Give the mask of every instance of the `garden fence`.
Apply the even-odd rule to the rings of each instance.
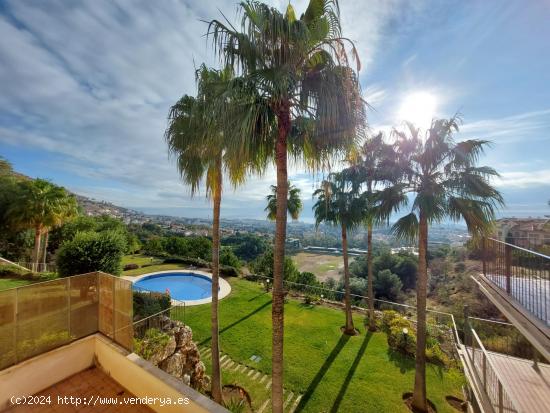
[[[314,301],[319,300],[325,303],[343,306],[345,292],[341,291],[329,289],[321,286],[313,286],[284,280],[284,291],[291,295],[299,295]],[[429,309],[427,309],[426,320],[427,331],[431,334],[436,335],[443,330],[449,333],[447,338],[452,342],[456,349],[460,344],[460,338],[457,329],[454,317],[451,313],[447,313]],[[378,311],[393,310],[410,319],[411,321],[416,322],[416,307],[409,305],[378,299],[374,299],[374,309]],[[365,314],[369,307],[369,301],[368,297],[351,293],[352,304],[355,311],[360,310]],[[273,283],[273,278],[260,275],[252,275],[247,278],[260,281],[266,289],[270,289]]]

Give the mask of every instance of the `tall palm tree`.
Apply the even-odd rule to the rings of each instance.
[[[323,181],[321,188],[317,189],[313,195],[317,200],[313,207],[317,226],[322,222],[340,226],[341,230],[343,259],[344,263],[345,306],[346,320],[344,329],[344,333],[350,335],[355,335],[356,331],[354,327],[351,308],[350,284],[349,277],[348,252],[347,233],[363,223],[365,218],[364,212],[367,205],[367,199],[365,195],[358,192],[355,186],[345,179],[345,175],[341,173],[331,173],[327,180]]]
[[[399,176],[394,150],[392,145],[385,143],[383,133],[380,132],[366,140],[354,158],[351,166],[342,171],[345,179],[349,181],[351,185],[362,190],[366,200],[364,213],[367,230],[367,257],[369,316],[369,331],[376,331],[374,307],[372,238],[373,228],[377,224],[387,223],[392,213],[397,211],[400,205],[405,201],[403,192],[391,184],[396,182]]]
[[[426,412],[428,408],[427,403],[425,367],[426,332],[427,261],[428,226],[448,218],[456,221],[464,219],[470,233],[476,235],[486,233],[495,216],[495,209],[503,204],[503,196],[490,184],[490,179],[499,175],[493,168],[476,165],[489,141],[472,139],[455,143],[453,136],[459,129],[460,118],[454,117],[449,119],[433,119],[431,126],[424,134],[411,123],[406,123],[404,130],[394,130],[396,141],[396,150],[403,173],[402,181],[399,185],[401,191],[413,197],[411,212],[398,220],[393,227],[393,231],[398,237],[411,240],[418,239],[419,263],[417,285],[417,328],[416,371],[412,407],[418,411]]]
[[[298,220],[300,214],[303,208],[302,201],[300,197],[301,190],[292,184],[288,180],[288,196],[287,205],[288,213],[294,221]],[[277,188],[275,185],[271,185],[271,194],[266,197],[268,203],[264,211],[268,212],[267,218],[272,221],[276,219],[277,197]]]
[[[216,111],[225,106],[219,102],[224,99],[221,93],[233,75],[231,69],[214,70],[202,65],[197,71],[198,97],[184,95],[170,110],[165,136],[171,155],[176,157],[177,167],[184,182],[190,185],[192,196],[197,192],[203,179],[206,186],[206,195],[213,200],[212,261],[212,292],[211,325],[212,369],[211,394],[216,402],[222,403],[222,386],[219,350],[218,294],[219,286],[220,228],[220,216],[223,180],[224,172],[228,175],[230,182],[235,186],[243,182],[247,166],[237,154],[232,154],[227,150],[224,126],[219,120],[222,116]]]
[[[230,85],[226,92],[233,103],[224,115],[231,135],[227,138],[231,145],[245,153],[245,158],[263,156],[274,160],[277,174],[277,200],[274,248],[274,272],[272,314],[273,333],[272,342],[272,410],[276,413],[283,412],[283,369],[284,303],[283,280],[284,250],[286,234],[288,188],[287,151],[297,160],[306,160],[310,168],[322,168],[335,153],[344,151],[355,142],[357,124],[363,125],[364,109],[355,72],[350,68],[345,46],[350,44],[353,55],[357,57],[353,44],[341,35],[338,0],[311,0],[304,14],[298,19],[290,3],[284,13],[258,1],[241,1],[242,23],[239,30],[230,23],[214,20],[210,22],[208,33],[222,61],[234,67],[239,76]]]
[[[18,182],[19,189],[16,193],[6,213],[8,221],[16,228],[25,229],[35,229],[35,238],[32,259],[32,270],[36,269],[37,265],[40,261],[40,249],[42,236],[51,226],[60,224],[75,215],[77,211],[77,206],[76,199],[63,188],[41,179],[31,180]]]

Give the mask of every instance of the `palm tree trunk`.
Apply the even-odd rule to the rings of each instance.
[[[283,413],[283,358],[284,336],[284,294],[283,287],[285,248],[287,213],[288,179],[287,164],[287,138],[290,127],[290,115],[288,103],[280,108],[278,115],[278,135],[276,147],[277,190],[276,223],[274,245],[274,258],[272,304],[272,413]]]
[[[42,271],[46,271],[47,257],[47,249],[49,237],[49,232],[46,228],[43,243],[42,262]]]
[[[426,359],[426,310],[427,288],[427,252],[428,230],[427,219],[421,210],[419,221],[419,263],[417,285],[417,335],[415,364],[415,380],[412,406],[415,411],[424,412],[428,412],[426,388],[426,373],[425,369]]]
[[[32,271],[36,271],[37,266],[40,258],[40,252],[41,238],[42,228],[39,224],[35,228],[35,234],[34,247],[33,251],[31,269]]]
[[[342,225],[341,229],[342,235],[342,243],[344,266],[344,273],[345,295],[345,304],[346,322],[344,330],[344,333],[350,335],[355,335],[356,333],[353,322],[351,307],[350,287],[348,258],[347,237],[347,231],[345,225]]]
[[[218,403],[222,404],[222,387],[221,372],[219,354],[219,334],[218,311],[219,268],[220,242],[220,211],[222,191],[222,178],[221,157],[216,161],[217,178],[213,192],[213,232],[212,237],[213,241],[212,248],[212,295],[211,318],[211,341],[212,363],[212,370],[211,393],[214,400]]]
[[[374,306],[373,275],[374,277],[373,270],[372,245],[372,224],[369,221],[367,231],[367,258],[368,280],[368,289],[369,311],[369,331],[375,331],[376,329]]]

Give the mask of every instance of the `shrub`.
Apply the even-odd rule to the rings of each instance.
[[[188,257],[175,256],[171,256],[165,259],[164,258],[163,263],[168,264],[174,264],[193,265],[199,267],[210,267],[210,263],[200,258]]]
[[[134,339],[134,349],[135,353],[139,355],[146,360],[150,359],[157,353],[164,350],[164,349],[170,340],[170,336],[156,328],[152,328],[147,330],[143,338],[144,339]]]
[[[31,272],[30,271],[11,264],[5,264],[1,265],[0,266],[0,278],[5,277],[19,277],[27,274]]]
[[[134,270],[139,268],[139,265],[134,263],[129,263],[131,264],[127,264],[123,267],[123,271],[125,271]]]
[[[228,247],[222,247],[220,253],[219,264],[225,266],[233,267],[236,269],[240,269],[242,265],[240,260],[239,259],[234,253],[232,248]]]
[[[122,268],[121,263],[123,255],[126,249],[126,241],[123,235],[117,231],[107,231],[99,233],[89,232],[80,232],[71,240],[63,243],[58,254],[57,261],[58,271],[60,276],[67,276],[92,272],[97,271],[101,271],[116,275],[120,274]]]
[[[137,320],[145,318],[158,313],[171,307],[171,298],[169,294],[165,293],[142,291],[133,291],[133,305],[134,319]]]
[[[312,294],[306,294],[304,297],[304,303],[308,305],[310,305],[318,303],[320,299],[320,297]]]
[[[54,279],[58,277],[57,273],[47,272],[38,273],[34,273],[28,270],[15,265],[8,264],[6,265],[0,265],[0,278],[14,278],[27,280],[34,281],[46,281]]]
[[[221,276],[230,277],[237,277],[240,275],[240,271],[236,268],[231,266],[225,265],[220,265],[219,272]]]
[[[389,332],[391,323],[392,323],[395,318],[400,317],[399,313],[393,310],[386,310],[382,312],[382,317],[381,326],[383,331],[388,332]]]
[[[412,322],[405,318],[397,315],[389,324],[389,330],[387,339],[389,347],[395,350],[408,355],[414,355],[416,348],[416,336]],[[407,334],[403,333],[405,328],[407,330]]]

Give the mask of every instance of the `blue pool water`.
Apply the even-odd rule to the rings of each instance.
[[[151,291],[164,292],[168,291],[172,298],[185,301],[192,300],[197,300],[211,297],[211,280],[207,277],[198,274],[186,272],[173,272],[158,274],[145,277],[134,283],[136,290],[143,289]]]

